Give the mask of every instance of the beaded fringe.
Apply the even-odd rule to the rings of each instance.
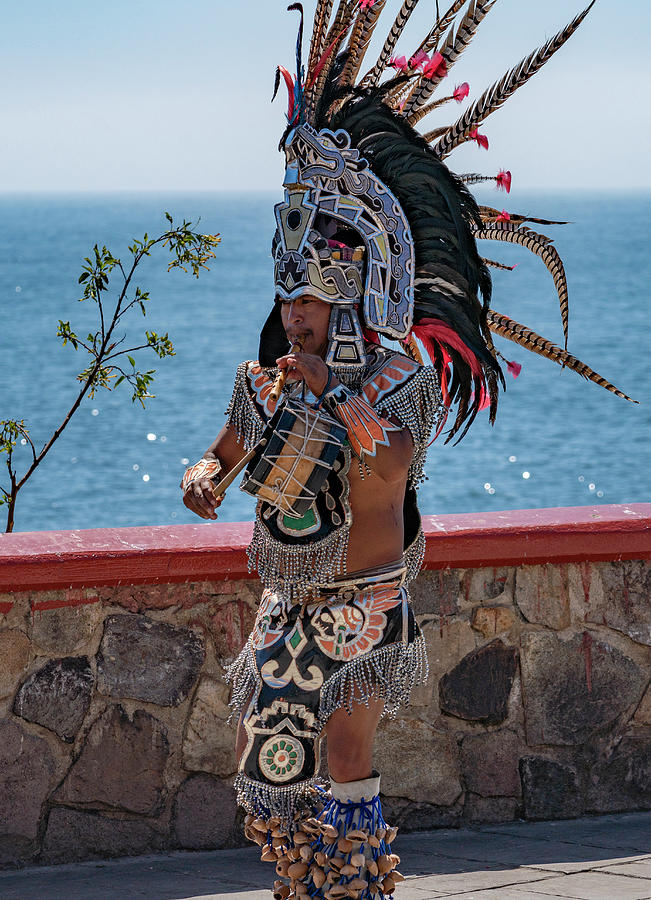
[[[404,553],[404,560],[406,568],[406,573],[405,579],[408,584],[417,577],[422,567],[424,559],[426,547],[426,540],[422,528],[419,528],[417,536]]]
[[[225,681],[232,685],[232,694],[229,704],[231,712],[227,723],[231,724],[238,720],[244,709],[251,700],[254,692],[260,682],[260,678],[255,661],[255,652],[252,647],[249,638],[238,656],[225,670]]]
[[[415,685],[427,681],[428,663],[424,638],[419,634],[411,644],[395,643],[384,646],[344,665],[324,683],[320,691],[319,725],[322,729],[336,709],[345,708],[352,713],[352,703],[368,705],[372,699],[380,698],[385,702],[384,714],[394,718],[399,709],[409,704],[411,693]]]
[[[320,696],[319,724],[321,729],[335,710],[344,707],[350,711],[352,702],[368,705],[371,699],[379,697],[385,701],[385,715],[394,716],[401,707],[408,705],[411,693],[416,684],[424,683],[428,676],[428,661],[424,638],[419,634],[411,644],[394,643],[378,649],[346,664],[321,687]],[[233,686],[233,692],[229,704],[231,711],[229,722],[237,720],[250,700],[261,679],[255,661],[255,652],[248,640],[239,655],[225,671],[225,680]]]
[[[252,814],[278,817],[286,829],[292,830],[295,820],[313,814],[315,805],[321,794],[319,787],[314,781],[308,780],[287,786],[277,786],[251,779],[239,772],[234,782],[234,787],[237,793],[237,804]]]
[[[424,479],[423,470],[425,463],[428,441],[433,430],[447,413],[447,409],[443,403],[437,374],[432,367],[426,366],[418,370],[405,385],[386,398],[380,400],[377,406],[389,414],[393,414],[410,432],[414,442],[415,452],[409,472],[410,482],[417,487]]]
[[[265,424],[256,409],[247,389],[247,372],[249,363],[245,361],[240,364],[237,369],[232,396],[226,411],[227,425],[235,431],[238,441],[242,442],[244,447],[247,451],[253,448],[261,439],[265,428]]]
[[[309,595],[311,587],[330,583],[339,575],[345,572],[350,525],[343,525],[319,542],[303,545],[289,545],[276,540],[264,529],[257,515],[252,540],[247,550],[249,573],[256,569],[264,586],[284,593],[294,602],[303,600]]]

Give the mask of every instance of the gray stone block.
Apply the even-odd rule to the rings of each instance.
[[[230,843],[237,813],[236,795],[233,787],[225,782],[207,775],[200,774],[191,776],[184,781],[177,792],[174,804],[173,823],[174,843],[183,849],[194,850],[219,849]]]
[[[24,672],[27,668],[31,657],[31,644],[27,636],[21,631],[17,629],[8,629],[0,633],[0,699],[13,695]]]
[[[136,710],[131,719],[120,705],[106,710],[93,724],[80,754],[55,796],[59,802],[93,809],[116,809],[147,815],[154,815],[161,803],[164,791],[163,774],[169,753],[169,747],[165,729],[159,721],[143,710]]]
[[[464,806],[464,818],[467,822],[480,823],[500,823],[513,821],[517,816],[519,801],[512,797],[483,797],[473,793],[468,793]]]
[[[56,863],[78,861],[97,858],[107,858],[123,856],[133,856],[156,851],[162,849],[164,845],[163,836],[144,822],[112,818],[84,811],[62,808],[56,808],[51,811],[47,824],[41,858],[41,862]]]
[[[33,641],[42,651],[59,656],[71,656],[82,651],[92,639],[101,622],[103,614],[102,605],[98,599],[96,591],[82,589],[78,591],[55,591],[39,592],[38,599],[40,607],[37,614],[33,616],[31,624],[31,636]],[[78,604],[71,604],[70,599],[83,601]]]
[[[416,615],[452,616],[458,611],[460,586],[458,570],[439,570],[435,571],[423,571],[413,583],[410,590],[412,607]]]
[[[16,696],[13,709],[14,713],[27,721],[34,722],[54,732],[65,741],[69,742],[73,741],[89,709],[94,678],[87,657],[70,657],[61,659],[50,660],[23,683]]]
[[[520,781],[518,764],[520,749],[520,741],[517,735],[508,729],[495,732],[467,736],[463,741],[461,749],[461,763],[465,784],[468,790],[484,797],[520,797]]]
[[[499,724],[507,717],[509,696],[515,675],[517,664],[517,650],[512,647],[507,647],[499,638],[464,657],[453,670],[442,677],[439,683],[439,698],[441,711],[460,718],[490,724]]]
[[[607,756],[600,758],[590,769],[587,807],[588,811],[601,813],[651,809],[651,729],[646,728],[624,738]]]
[[[415,802],[435,804],[440,807],[450,806],[458,799],[462,791],[459,766],[457,742],[451,735],[438,731],[429,723],[415,719],[402,718],[384,722],[379,729],[374,757],[377,768],[383,774],[382,791],[388,795],[402,798]],[[427,765],[422,764],[427,759]]]
[[[638,703],[645,685],[645,676],[635,662],[612,646],[595,639],[587,632],[564,642],[555,635],[543,632],[524,634],[521,641],[521,664],[527,739],[528,745],[579,745],[585,743],[596,732],[610,725],[631,706]]]
[[[227,685],[205,675],[201,680],[194,697],[190,714],[186,725],[182,747],[184,768],[190,771],[201,771],[222,777],[234,774],[237,769],[237,760],[235,754],[235,728],[226,724],[231,711],[228,705],[229,689]]]
[[[596,592],[590,596],[590,603],[585,610],[585,621],[603,624],[626,634],[635,641],[647,645],[651,645],[651,618],[649,614],[649,599],[651,595],[651,566],[648,561],[639,560],[604,563],[599,567],[603,588],[603,592]]]
[[[8,862],[14,857],[21,858],[30,853],[31,842],[35,841],[44,803],[53,786],[55,771],[55,761],[47,741],[30,734],[14,722],[5,720],[0,722],[0,854]]]
[[[452,806],[441,807],[434,804],[417,803],[401,798],[386,796],[382,794],[381,799],[384,818],[389,824],[398,826],[401,832],[421,831],[436,828],[450,828],[458,826],[462,818],[462,803],[457,803]]]
[[[175,706],[185,700],[197,679],[205,657],[203,638],[191,629],[154,621],[142,615],[113,615],[106,618],[104,633],[97,657],[97,688],[101,693],[118,698],[125,697],[167,706]]]
[[[555,564],[545,564],[533,566],[522,566],[517,570],[516,577],[515,604],[528,622],[544,625],[557,631],[570,626],[570,608],[568,575],[566,567]]]
[[[578,772],[569,767],[548,759],[537,757],[525,757],[520,760],[520,768],[525,818],[535,820],[573,818],[581,815],[583,808]]]

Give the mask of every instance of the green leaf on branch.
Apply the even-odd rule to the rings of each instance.
[[[155,332],[145,331],[148,344],[161,359],[166,357],[175,355],[175,351],[172,343],[167,333],[161,337]]]
[[[19,439],[29,440],[29,431],[24,420],[11,420],[0,420],[0,452],[11,454]]]
[[[64,322],[63,320],[59,320],[57,331],[57,336],[62,339],[64,347],[69,342],[76,351],[78,348],[79,338],[72,330],[69,322]]]

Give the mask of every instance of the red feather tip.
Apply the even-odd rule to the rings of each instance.
[[[510,170],[501,170],[496,177],[497,188],[504,190],[510,194],[512,177]]]
[[[496,221],[499,222],[507,222],[511,220],[510,214],[505,210],[503,209],[501,213],[496,217]]]
[[[367,8],[371,8],[374,4],[376,0],[359,0],[359,7],[362,11],[363,10]]]
[[[404,55],[399,57],[393,56],[390,59],[388,65],[391,67],[403,72],[407,70],[409,66],[405,56]]]
[[[424,76],[430,79],[433,79],[439,77],[445,77],[447,74],[447,65],[441,53],[436,52],[428,62],[424,63],[422,71]]]
[[[507,361],[507,367],[508,371],[512,374],[515,379],[520,375],[522,369],[522,365],[513,361]]]
[[[465,82],[460,85],[456,86],[453,93],[453,98],[458,102],[462,102],[469,94],[470,87],[468,83]]]
[[[284,79],[288,92],[288,106],[287,119],[291,122],[294,116],[295,94],[295,83],[293,78],[289,71],[284,66],[277,66]]]
[[[478,146],[482,147],[487,150],[489,147],[489,142],[487,136],[479,133],[477,128],[476,128],[468,132],[470,138],[477,142]]]
[[[480,395],[478,410],[482,411],[490,407],[490,397],[487,391],[482,387]]]

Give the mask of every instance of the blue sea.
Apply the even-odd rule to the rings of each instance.
[[[131,238],[165,231],[164,213],[200,221],[200,230],[223,235],[210,271],[197,278],[168,270],[164,251],[144,264],[135,282],[151,294],[146,320],[136,311],[124,324],[129,346],[140,344],[145,329],[170,333],[177,355],[161,362],[142,350],[137,356],[142,369],[156,369],[154,397],[144,410],[131,402],[128,385],[87,398],[21,493],[16,508],[15,531],[177,524],[196,520],[180,503],[179,481],[188,462],[198,459],[222,426],[237,362],[257,355],[257,336],[272,301],[272,267],[269,253],[275,196],[270,194],[6,195],[0,198],[0,419],[23,418],[38,449],[60,424],[77,393],[76,375],[86,366],[85,352],[62,346],[56,335],[58,319],[67,320],[81,337],[97,327],[97,308],[79,301],[81,264],[96,242],[126,260]],[[553,238],[566,266],[570,288],[569,350],[641,403],[635,406],[559,367],[499,338],[496,343],[507,358],[523,364],[522,375],[509,381],[493,428],[483,412],[459,446],[445,445],[440,438],[430,449],[426,481],[420,491],[421,510],[429,514],[632,502],[650,499],[649,288],[651,281],[649,195],[513,193],[508,199],[487,191],[477,195],[483,203],[546,218],[569,220],[572,224],[540,228]],[[518,267],[512,272],[494,271],[494,307],[560,344],[564,338],[553,282],[540,260],[521,248],[485,242],[482,253]],[[233,486],[221,510],[222,522],[252,519],[254,501]],[[17,448],[19,474],[28,464],[28,447]],[[0,483],[7,484],[4,460],[0,460]]]

